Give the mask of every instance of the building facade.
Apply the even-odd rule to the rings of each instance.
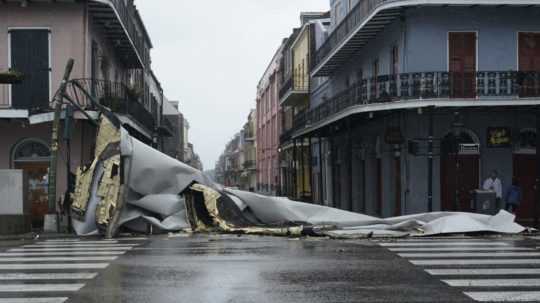
[[[94,140],[97,127],[78,111],[64,111],[69,119],[62,119],[60,131],[62,141],[60,145],[57,168],[56,201],[49,201],[48,183],[53,105],[51,101],[61,81],[68,58],[73,58],[75,62],[71,77],[100,103],[118,114],[124,126],[133,136],[150,145],[158,147],[163,97],[161,86],[151,70],[150,51],[152,44],[141,18],[132,0],[124,1],[64,1],[58,2],[10,1],[2,4],[0,12],[0,35],[5,43],[0,43],[0,71],[13,70],[24,74],[24,79],[20,83],[0,84],[0,136],[3,143],[0,149],[0,169],[11,170],[22,170],[27,178],[28,189],[29,211],[24,213],[6,213],[0,214],[4,222],[10,221],[16,228],[6,232],[17,232],[28,231],[30,220],[33,228],[42,228],[44,215],[58,211],[67,188],[68,171],[74,173],[76,168],[89,164],[93,158]],[[95,109],[88,99],[73,87],[69,87],[68,92],[74,101],[92,115],[96,115]],[[1,198],[0,203],[9,203]]]
[[[540,8],[535,1],[520,2],[510,1],[430,1],[429,5],[407,0],[393,1],[354,1],[332,0],[331,5],[331,22],[327,36],[317,47],[310,73],[317,85],[311,91],[309,109],[294,118],[292,138],[298,140],[311,140],[312,170],[312,185],[319,188],[314,196],[314,202],[344,209],[382,216],[389,216],[439,210],[480,211],[473,204],[472,190],[479,188],[492,170],[497,170],[506,191],[513,179],[519,182],[524,191],[522,206],[517,213],[518,219],[524,221],[538,218],[536,203],[538,196],[538,164],[536,153],[540,98],[540,25],[536,21],[540,15]]]
[[[284,45],[283,50],[282,63],[283,71],[279,96],[282,115],[282,131],[280,137],[281,191],[283,195],[295,200],[312,201],[313,195],[311,166],[312,158],[310,151],[311,143],[308,138],[292,139],[291,135],[294,131],[293,122],[297,116],[306,111],[310,104],[310,96],[311,84],[310,73],[311,60],[316,48],[316,37],[324,32],[330,21],[328,14],[311,12],[300,14],[301,27],[293,30],[293,32]]]
[[[279,93],[280,87],[282,54],[285,41],[283,43],[276,52],[259,82],[257,89],[256,107],[257,117],[257,143],[257,192],[270,195],[280,195],[280,189],[279,146],[279,138],[281,131],[281,123],[279,99]]]

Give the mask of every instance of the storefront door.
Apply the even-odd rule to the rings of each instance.
[[[44,217],[48,211],[48,169],[49,163],[35,163],[29,162],[27,163],[17,163],[15,167],[17,169],[21,169],[25,172],[28,184],[27,198],[30,204],[32,222],[32,226],[34,229],[38,228],[42,228]]]
[[[479,155],[452,155],[441,158],[441,187],[442,209],[444,211],[471,211],[471,202],[473,197],[471,192],[479,187]]]
[[[532,154],[514,154],[513,161],[513,176],[518,181],[523,193],[521,204],[516,214],[518,220],[523,220],[528,221],[533,219],[535,210],[534,206],[536,199],[535,179],[536,177],[536,155]]]

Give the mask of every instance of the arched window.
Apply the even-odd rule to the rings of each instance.
[[[45,143],[40,140],[36,139],[25,139],[14,146],[12,156],[12,163],[23,162],[44,162],[49,161],[50,156],[50,152],[49,148]]]

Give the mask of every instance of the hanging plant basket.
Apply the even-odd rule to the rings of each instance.
[[[9,71],[0,72],[0,84],[20,84],[24,79],[24,74],[21,73],[13,70],[9,70]]]

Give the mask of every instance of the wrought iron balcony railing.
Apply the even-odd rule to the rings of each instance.
[[[354,29],[368,18],[377,7],[386,2],[397,1],[395,0],[360,0],[358,4],[350,10],[348,14],[334,30],[323,44],[317,51],[312,62],[314,67],[319,65],[346,37],[348,37],[352,30]]]
[[[113,112],[130,116],[144,126],[149,131],[153,133],[157,119],[156,113],[142,105],[142,93],[130,88],[122,83],[103,80],[85,79],[77,79],[76,81],[84,88],[102,105],[107,107]],[[95,109],[91,102],[77,90],[74,89],[69,92],[72,97],[82,108],[90,110]],[[152,109],[158,105],[151,105]]]
[[[294,132],[298,130],[326,119],[346,109],[354,106],[396,102],[410,100],[429,100],[438,99],[442,101],[463,100],[474,100],[480,101],[536,98],[540,98],[540,72],[490,71],[481,71],[468,73],[432,72],[405,73],[396,75],[385,75],[374,78],[364,79],[345,90],[337,94],[317,107],[301,112],[295,116],[293,124]]]
[[[243,163],[244,170],[245,169],[254,169],[256,168],[256,164],[255,161],[251,160],[248,160]]]
[[[309,77],[307,74],[303,74],[293,73],[293,75],[289,78],[283,82],[279,95],[280,99],[284,97],[288,92],[295,91],[299,92],[297,91],[308,93],[309,89]]]
[[[131,1],[119,0],[109,0],[114,6],[132,41],[141,59],[146,66],[148,64],[146,56],[146,52],[144,50],[144,40],[141,38],[144,33],[138,34],[135,23],[136,18],[134,18],[135,14],[135,7]],[[141,28],[144,25],[140,25]]]

